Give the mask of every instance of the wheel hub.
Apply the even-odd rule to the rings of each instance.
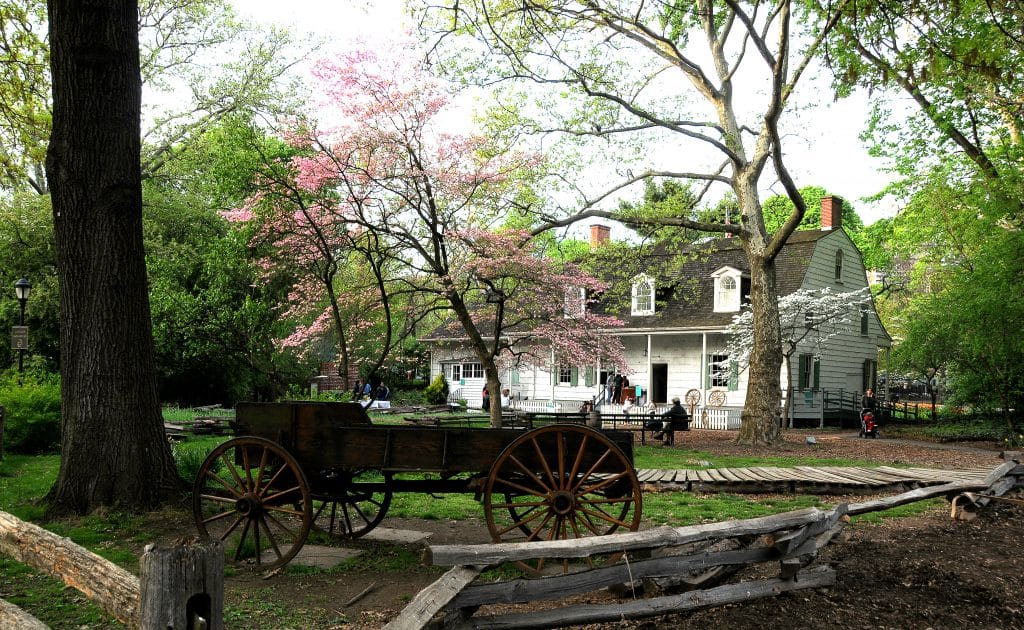
[[[571,492],[565,491],[558,491],[551,496],[549,503],[553,511],[560,515],[564,516],[572,512],[575,507],[575,497]]]
[[[238,513],[245,516],[256,516],[261,510],[261,503],[258,498],[251,494],[245,494],[236,501],[235,508]]]

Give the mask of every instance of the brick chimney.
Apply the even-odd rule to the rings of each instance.
[[[609,242],[610,238],[610,226],[595,224],[590,226],[590,243],[591,249],[594,249]]]
[[[841,219],[842,215],[843,202],[841,198],[829,195],[821,198],[821,230],[828,230],[838,229],[842,227],[842,223]]]

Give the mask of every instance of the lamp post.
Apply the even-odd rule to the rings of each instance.
[[[25,311],[26,303],[31,292],[32,286],[30,282],[27,278],[23,277],[15,282],[15,287],[16,297],[20,305],[20,325],[25,326]],[[20,348],[18,365],[19,373],[23,372],[23,359],[26,348]]]

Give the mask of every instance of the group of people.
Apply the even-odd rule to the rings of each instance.
[[[509,388],[502,388],[500,399],[501,408],[506,409],[510,407],[511,403],[511,393]],[[482,392],[482,409],[486,411],[490,411],[490,396],[488,390],[485,385]]]
[[[377,401],[388,401],[390,398],[390,390],[386,384],[382,381],[373,379],[367,380],[361,378],[357,380],[352,392],[352,398],[353,402],[360,402],[364,407],[368,407]]]
[[[613,375],[608,375],[606,383],[606,400],[614,404],[624,404],[623,393],[624,388],[628,388],[630,385],[628,377],[620,373]]]

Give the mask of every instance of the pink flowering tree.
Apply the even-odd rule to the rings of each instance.
[[[294,125],[285,138],[299,154],[290,159],[278,185],[289,194],[264,195],[253,203],[281,208],[278,217],[289,217],[287,224],[265,224],[266,235],[302,232],[301,243],[317,242],[316,248],[297,243],[293,260],[303,258],[317,270],[329,264],[331,253],[350,246],[354,239],[370,244],[379,261],[379,288],[409,293],[406,312],[417,318],[439,310],[454,317],[485,370],[492,401],[492,425],[500,426],[499,361],[550,362],[551,353],[564,360],[593,360],[600,355],[621,358],[621,345],[598,332],[617,323],[582,309],[588,291],[600,290],[600,282],[542,256],[526,232],[497,231],[511,219],[529,225],[530,185],[541,163],[540,158],[498,145],[495,137],[452,129],[451,121],[467,118],[451,100],[446,86],[431,78],[402,45],[395,45],[395,58],[366,51],[349,52],[317,63],[314,73],[326,101],[319,113],[326,123]],[[566,300],[561,287],[578,287],[576,312],[565,315]],[[329,292],[328,274],[321,274],[321,289]]]
[[[257,263],[262,269],[265,282],[285,276],[292,285],[279,317],[296,324],[290,333],[277,341],[281,349],[295,349],[300,355],[307,352],[321,339],[332,339],[337,348],[340,375],[346,380],[353,357],[373,356],[379,368],[393,347],[393,293],[387,289],[386,269],[389,252],[376,247],[372,239],[354,229],[343,212],[307,193],[296,183],[303,175],[289,162],[284,164],[267,164],[260,180],[261,191],[249,200],[245,207],[224,214],[228,221],[250,225],[250,244],[259,255]]]
[[[465,251],[465,256],[451,270],[450,278],[464,290],[450,300],[457,324],[466,332],[485,368],[491,400],[492,425],[500,426],[498,367],[535,365],[554,370],[553,364],[592,365],[600,362],[625,365],[622,343],[611,331],[623,324],[620,320],[593,310],[595,296],[605,291],[606,285],[575,266],[544,255],[541,244],[532,240],[528,231],[511,229],[494,232],[478,229],[466,229],[453,234],[450,239]]]

